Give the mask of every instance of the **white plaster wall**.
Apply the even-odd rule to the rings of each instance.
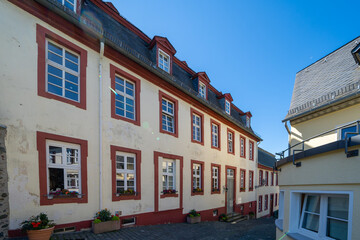
[[[88,220],[99,210],[99,138],[98,121],[99,107],[98,74],[99,53],[94,51],[10,3],[6,1],[0,1],[0,53],[1,82],[0,95],[0,123],[8,127],[6,142],[8,161],[10,207],[10,229],[16,229],[23,220],[40,212],[46,212],[58,224]],[[121,210],[126,215],[154,211],[154,165],[153,152],[156,151],[183,156],[184,166],[183,192],[184,214],[192,209],[203,210],[225,206],[225,193],[211,195],[211,176],[210,169],[211,163],[221,164],[221,185],[224,186],[226,177],[225,165],[237,167],[236,187],[238,204],[256,200],[255,192],[239,193],[239,168],[247,169],[246,187],[248,191],[248,182],[249,170],[254,170],[254,183],[256,179],[256,161],[248,161],[248,137],[246,144],[246,159],[240,158],[239,141],[239,133],[235,132],[235,156],[227,153],[227,126],[221,123],[221,151],[210,148],[210,118],[205,112],[204,127],[205,146],[191,143],[191,133],[190,104],[186,103],[167,91],[163,91],[179,100],[179,138],[159,133],[159,114],[158,87],[134,73],[105,58],[102,63],[103,67],[103,166],[103,206],[113,211]],[[39,206],[39,178],[38,155],[36,144],[36,131],[39,131],[88,140],[88,204],[59,204],[48,206]],[[37,23],[58,34],[86,50],[88,54],[86,99],[87,109],[83,110],[72,105],[46,98],[37,95],[37,56],[36,27]],[[141,177],[141,200],[132,200],[112,202],[111,182],[110,145],[142,150]],[[110,63],[140,79],[141,83],[141,127],[123,121],[111,118],[110,105]],[[190,168],[192,159],[205,162],[204,177],[204,196],[191,196],[191,184],[192,178]],[[179,206],[167,199],[159,203],[160,210]],[[257,145],[255,141],[254,148],[254,159],[257,159]]]

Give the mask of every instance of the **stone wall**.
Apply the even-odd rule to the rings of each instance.
[[[8,188],[7,164],[6,158],[5,139],[6,133],[6,129],[5,127],[0,125],[0,239],[6,238],[8,233],[9,217],[9,209]]]

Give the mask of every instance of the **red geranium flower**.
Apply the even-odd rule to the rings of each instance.
[[[31,223],[34,228],[36,228],[42,223],[40,222],[33,222]]]

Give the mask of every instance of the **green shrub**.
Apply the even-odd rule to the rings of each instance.
[[[94,222],[95,224],[100,223],[101,223],[101,220],[99,219],[95,219]]]

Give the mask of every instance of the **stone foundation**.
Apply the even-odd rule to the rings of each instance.
[[[0,125],[0,239],[6,238],[8,234],[9,216],[9,211],[8,182],[7,167],[6,150],[5,145],[6,127]]]

